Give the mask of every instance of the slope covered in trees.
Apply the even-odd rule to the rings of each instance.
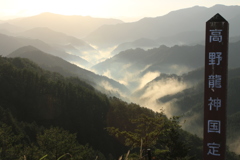
[[[161,113],[157,113],[133,103],[127,103],[115,97],[109,97],[97,91],[90,85],[74,77],[64,77],[57,73],[47,71],[42,69],[34,63],[26,59],[18,58],[8,58],[0,57],[0,115],[0,147],[1,151],[0,156],[1,160],[9,159],[13,160],[24,159],[39,159],[43,157],[50,160],[59,158],[64,159],[97,159],[116,159],[121,155],[131,149],[131,157],[138,157],[140,145],[134,141],[126,143],[117,137],[111,135],[107,128],[111,128],[131,134],[139,143],[139,139],[154,136],[152,143],[146,146],[151,148],[154,154],[157,159],[201,159],[201,139],[182,130],[177,118],[169,119]],[[234,159],[238,158],[232,153],[228,152],[228,159]],[[148,123],[156,125],[145,131]],[[157,121],[160,114],[162,121]],[[144,158],[146,151],[141,154]],[[123,136],[123,140],[129,137]]]
[[[178,79],[178,80],[189,84],[189,87],[177,93],[171,94],[161,97],[156,100],[162,104],[166,104],[171,102],[171,106],[168,107],[172,109],[172,115],[184,115],[182,119],[186,122],[183,126],[184,129],[194,134],[196,134],[200,137],[202,137],[203,129],[203,115],[204,117],[203,109],[204,103],[203,105],[204,99],[203,100],[204,92],[204,88],[203,77],[204,69],[203,68],[196,70],[180,76],[175,75],[171,75],[174,79]],[[239,139],[240,130],[239,125],[240,122],[238,116],[240,112],[239,105],[239,99],[238,95],[240,94],[240,86],[239,82],[240,78],[240,68],[228,69],[228,84],[227,107],[227,143],[231,146],[230,148],[236,152],[240,153],[239,147],[239,141],[235,141]],[[161,79],[166,79],[170,77],[170,75],[166,76],[168,77],[161,76],[157,78],[153,81],[151,83],[159,81],[160,83]],[[190,85],[190,82],[194,82],[195,80],[195,85]],[[143,91],[138,93],[139,97]]]

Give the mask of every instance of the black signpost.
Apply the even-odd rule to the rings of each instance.
[[[217,14],[210,19],[210,20],[206,22],[206,29],[205,64],[205,79],[204,102],[204,141],[203,145],[204,157],[203,155],[204,160],[225,160],[226,140],[226,130],[227,90],[228,53],[228,39],[229,23],[219,14]]]

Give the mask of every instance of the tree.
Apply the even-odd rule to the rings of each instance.
[[[76,140],[76,134],[72,134],[67,131],[57,127],[52,128],[44,130],[44,133],[37,135],[37,142],[39,146],[39,147],[44,153],[48,155],[47,158],[47,159],[56,160],[61,156],[67,153],[73,155],[77,154],[78,150],[78,144]]]
[[[48,155],[43,159],[55,160],[59,160],[59,159],[63,160],[67,159],[78,160],[89,160],[96,159],[97,156],[99,160],[105,160],[105,159],[104,155],[100,152],[93,150],[88,144],[86,145],[81,145],[77,142],[76,135],[76,134],[69,133],[69,131],[56,127],[51,127],[50,129],[46,129],[42,134],[37,135],[37,142],[42,153],[45,153],[41,156]]]
[[[170,118],[169,121],[166,121],[165,126],[165,128],[161,133],[158,139],[157,145],[156,147],[161,149],[159,150],[158,151],[158,155],[156,152],[156,154],[160,159],[171,160],[186,160],[194,158],[192,157],[188,157],[188,154],[189,148],[186,141],[185,143],[182,136],[183,135],[182,133],[184,132],[179,124],[179,117],[173,116],[175,117]]]
[[[108,127],[107,130],[110,134],[114,136],[120,140],[123,141],[125,145],[130,147],[131,149],[140,148],[140,153],[139,157],[142,158],[143,151],[148,149],[148,148],[152,147],[156,144],[157,140],[162,132],[163,132],[165,126],[164,125],[166,120],[167,120],[163,113],[159,113],[161,114],[156,114],[155,117],[150,117],[143,114],[140,115],[139,118],[131,120],[135,127],[132,131],[121,131],[117,128],[113,127]]]
[[[20,151],[22,147],[19,142],[21,138],[21,136],[15,135],[12,130],[12,127],[7,125],[4,123],[0,123],[0,160],[10,160],[18,159],[20,154]]]
[[[139,118],[130,121],[136,126],[132,131],[122,131],[118,128],[112,127],[108,127],[107,130],[110,134],[114,136],[120,140],[124,142],[124,144],[132,149],[140,148],[140,152],[139,156],[140,160],[146,156],[147,149],[151,148],[155,150],[153,155],[158,159],[181,160],[185,159],[185,160],[193,158],[188,155],[189,148],[186,143],[182,140],[181,134],[182,130],[179,124],[179,117],[173,117],[169,119],[162,113],[158,113],[154,117],[150,117],[143,114],[139,116]]]

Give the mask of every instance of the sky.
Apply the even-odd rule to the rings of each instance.
[[[197,5],[200,6],[211,7],[217,4],[230,5],[240,5],[240,0],[0,0],[0,20],[4,20],[19,17],[27,16],[31,16],[39,14],[43,12],[49,12],[66,15],[78,15],[95,17],[108,18],[115,18],[120,19],[124,21],[128,21],[140,19],[146,17],[155,17],[165,15],[171,11],[186,8],[192,7]]]

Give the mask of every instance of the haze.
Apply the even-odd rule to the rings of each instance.
[[[108,100],[98,104],[105,96],[94,99],[98,92],[105,93],[108,97],[116,97],[130,103],[135,103],[155,111],[163,111],[169,117],[183,115],[181,123],[185,130],[202,137],[203,121],[203,103],[204,53],[205,27],[206,21],[218,13],[229,22],[229,77],[228,118],[229,122],[228,137],[228,143],[230,150],[240,154],[240,130],[239,126],[240,120],[239,98],[240,90],[240,65],[239,61],[240,53],[240,0],[213,0],[209,1],[203,0],[187,0],[183,1],[175,0],[164,1],[160,0],[118,0],[94,0],[82,1],[30,0],[0,0],[0,60],[18,57],[27,58],[46,70],[54,72],[52,77],[53,85],[45,83],[36,76],[32,80],[39,80],[39,84],[28,79],[24,71],[10,70],[7,65],[0,63],[0,70],[6,78],[0,77],[2,88],[0,95],[0,105],[10,104],[10,108],[17,108],[19,113],[26,115],[32,113],[27,111],[29,107],[34,110],[33,115],[38,113],[42,114],[43,119],[47,119],[51,122],[66,118],[60,117],[56,119],[52,119],[66,111],[66,115],[76,109],[76,116],[86,113],[91,113],[88,120],[95,121],[93,117],[103,115],[101,110],[109,110],[105,107]],[[82,90],[72,89],[65,93],[67,81],[57,81],[63,79],[57,73],[69,77],[77,77],[84,82],[79,82],[79,86],[85,87],[89,84],[88,88]],[[20,68],[21,60],[29,69],[29,73],[36,68],[27,61],[16,59],[8,59]],[[70,116],[69,126],[73,123],[84,122],[85,115],[80,119]],[[79,97],[83,98],[81,103],[78,98],[65,101],[69,97]],[[42,87],[50,86],[51,90],[42,92]],[[42,76],[42,71],[37,68],[36,73]],[[35,93],[35,99],[28,99]],[[77,84],[79,80],[72,80]],[[82,106],[86,107],[82,113]],[[106,111],[105,115],[112,115]],[[66,108],[61,109],[66,103]],[[35,106],[40,109],[35,111]],[[121,104],[113,101],[116,105]],[[75,96],[70,95],[76,92]],[[57,95],[67,95],[62,97]],[[85,102],[95,102],[89,104]],[[103,121],[103,116],[99,117]]]
[[[160,0],[120,0],[122,1],[116,0],[61,0],[63,1],[54,0],[48,1],[50,0],[0,0],[0,19],[2,20],[19,17],[28,16],[39,14],[43,12],[48,12],[66,15],[77,15],[97,17],[108,18],[117,18],[127,22],[128,21],[133,21],[138,20],[144,17],[154,17],[163,15],[168,13],[173,10],[177,10],[182,8],[186,8],[198,5],[199,6],[211,7],[216,4],[231,5],[240,5],[240,2],[237,0],[200,0],[186,0],[182,1],[176,0],[170,0],[166,1]]]

